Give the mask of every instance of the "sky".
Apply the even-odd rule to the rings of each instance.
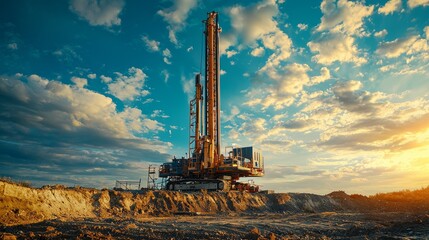
[[[337,190],[365,194],[427,187],[429,181],[429,0],[352,1],[344,0],[303,1],[295,0],[224,1],[216,0],[178,0],[142,1],[132,0],[4,1],[0,5],[0,175],[21,181],[30,181],[36,186],[58,184],[112,188],[117,180],[146,180],[148,164],[160,165],[174,157],[186,156],[188,149],[189,100],[193,98],[195,74],[202,71],[203,21],[211,11],[218,11],[220,24],[222,145],[253,146],[263,151],[265,161],[265,177],[253,179],[265,189],[272,189],[278,192],[306,192],[324,194]]]

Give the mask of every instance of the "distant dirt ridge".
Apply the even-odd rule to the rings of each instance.
[[[68,188],[60,185],[45,187],[37,189],[23,186],[0,180],[0,223],[4,225],[12,225],[32,223],[50,219],[61,219],[66,220],[78,218],[109,218],[113,217],[132,218],[144,218],[150,216],[166,216],[178,213],[220,213],[243,212],[311,212],[336,211],[345,209],[332,197],[309,194],[287,194],[283,193],[269,194],[253,194],[242,192],[205,192],[187,193],[164,191],[149,191],[138,193],[82,188]]]

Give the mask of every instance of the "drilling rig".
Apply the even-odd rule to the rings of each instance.
[[[221,131],[220,108],[220,69],[219,36],[221,30],[218,23],[218,12],[209,12],[207,18],[204,22],[205,26],[205,60],[204,87],[201,81],[201,73],[197,74],[195,78],[195,96],[190,102],[189,147],[189,157],[185,158],[178,158],[174,157],[171,162],[164,163],[160,166],[159,177],[163,178],[166,182],[165,188],[168,190],[189,191],[205,189],[208,190],[225,191],[234,190],[247,190],[253,192],[258,191],[258,187],[247,183],[238,182],[240,177],[262,177],[264,174],[264,159],[261,153],[252,147],[239,147],[233,146],[225,147],[224,155],[221,152]]]

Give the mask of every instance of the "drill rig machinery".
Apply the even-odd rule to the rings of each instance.
[[[257,191],[257,189],[249,184],[237,182],[240,177],[262,177],[264,174],[264,160],[262,154],[252,147],[225,147],[225,154],[221,154],[220,101],[220,89],[219,38],[220,28],[218,24],[218,12],[210,12],[205,22],[205,69],[204,94],[201,79],[201,74],[197,74],[195,78],[195,97],[190,102],[189,154],[189,158],[175,158],[170,162],[165,163],[160,166],[159,177],[163,178],[167,180],[165,187],[168,190],[190,191],[203,189],[210,190],[226,191],[233,190],[244,190]]]

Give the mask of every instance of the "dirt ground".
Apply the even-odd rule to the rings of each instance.
[[[402,213],[349,213],[321,212],[323,213],[241,214],[209,215],[201,216],[187,216],[183,215],[167,217],[155,217],[139,219],[121,219],[117,218],[105,219],[78,219],[73,221],[49,220],[33,224],[0,227],[5,239],[68,239],[224,239],[354,239],[429,239],[429,215],[423,215]]]
[[[418,190],[378,194],[370,197],[355,194],[349,195],[342,191],[333,192],[327,195],[318,195],[306,193],[278,193],[214,192],[205,191],[189,193],[166,191],[135,191],[137,192],[92,189],[79,187],[70,188],[59,185],[34,188],[6,181],[0,181],[0,239],[220,239],[224,240],[231,239],[429,239],[429,187]]]

